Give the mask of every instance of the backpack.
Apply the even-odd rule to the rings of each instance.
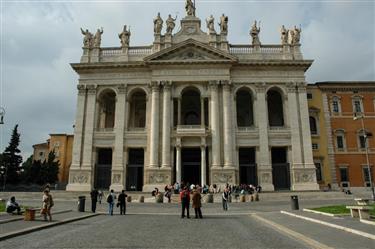
[[[113,203],[113,197],[110,193],[107,198],[107,203]]]

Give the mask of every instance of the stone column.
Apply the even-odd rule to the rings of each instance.
[[[179,183],[181,183],[181,151],[181,142],[180,138],[177,138],[176,143],[176,181]]]
[[[258,177],[259,183],[262,187],[264,189],[268,191],[273,191],[274,189],[272,178],[272,166],[270,156],[269,146],[268,129],[268,113],[266,99],[266,86],[264,83],[256,84],[256,91],[255,112],[257,124],[256,124],[259,131],[259,151],[257,160],[258,168]]]
[[[201,147],[201,186],[203,187],[206,183],[206,148],[205,144],[202,144]]]
[[[233,135],[232,118],[232,110],[231,105],[232,107],[231,85],[229,81],[224,81],[222,82],[223,86],[223,124],[224,140],[223,138],[224,144],[224,167],[233,167],[233,139],[234,133]]]
[[[169,168],[171,167],[170,153],[171,151],[170,145],[171,123],[171,82],[165,81],[163,84],[163,118],[162,139],[162,167]]]
[[[205,98],[202,97],[201,100],[201,126],[204,127],[205,127],[205,116],[204,109],[205,111],[204,106],[204,102]]]
[[[126,109],[125,111],[126,103],[126,85],[120,85],[118,88],[118,92],[115,110],[115,124],[114,128],[115,136],[115,143],[112,164],[112,180],[110,188],[116,191],[120,191],[124,189],[124,165],[124,137],[125,125]]]
[[[178,116],[177,125],[181,125],[181,97],[179,97],[178,100]]]
[[[159,165],[158,159],[159,137],[159,82],[152,82],[151,85],[152,92],[151,101],[151,116],[150,139],[149,143],[150,153],[150,160],[149,167],[158,167]]]
[[[210,81],[209,83],[211,90],[211,104],[210,102],[211,108],[210,118],[211,120],[211,125],[212,147],[212,168],[219,168],[221,164],[220,155],[220,136],[219,115],[219,101],[218,88],[219,82],[217,81]]]

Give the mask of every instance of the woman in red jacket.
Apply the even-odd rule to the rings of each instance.
[[[185,216],[185,208],[187,211],[187,218],[190,218],[189,211],[190,197],[190,193],[186,185],[183,190],[183,191],[180,192],[180,196],[182,208],[182,211],[181,218],[184,218]]]

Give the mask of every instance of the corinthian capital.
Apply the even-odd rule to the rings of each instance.
[[[231,90],[232,85],[231,81],[227,80],[223,80],[222,82],[221,80],[221,83],[223,87],[223,89],[227,91]]]
[[[213,81],[209,81],[209,85],[212,91],[213,90],[217,90],[220,83],[220,81],[214,80]]]
[[[172,85],[172,81],[162,81],[161,83],[163,86],[164,91],[169,90],[170,90]]]
[[[150,83],[150,87],[152,91],[152,92],[157,91],[159,91],[160,83],[159,81],[153,81]]]

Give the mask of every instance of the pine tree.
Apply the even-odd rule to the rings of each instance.
[[[24,171],[22,175],[21,174],[22,182],[28,183],[31,183],[32,181],[30,175],[31,177],[31,172],[33,164],[33,155],[32,155],[27,158],[27,160],[22,164],[22,168],[24,169]]]
[[[3,164],[5,167],[5,177],[6,175],[5,182],[15,184],[19,183],[20,176],[22,165],[21,167],[22,160],[22,156],[20,155],[20,151],[18,147],[20,142],[20,135],[18,132],[18,125],[16,125],[12,133],[11,139],[8,146],[3,153]]]

